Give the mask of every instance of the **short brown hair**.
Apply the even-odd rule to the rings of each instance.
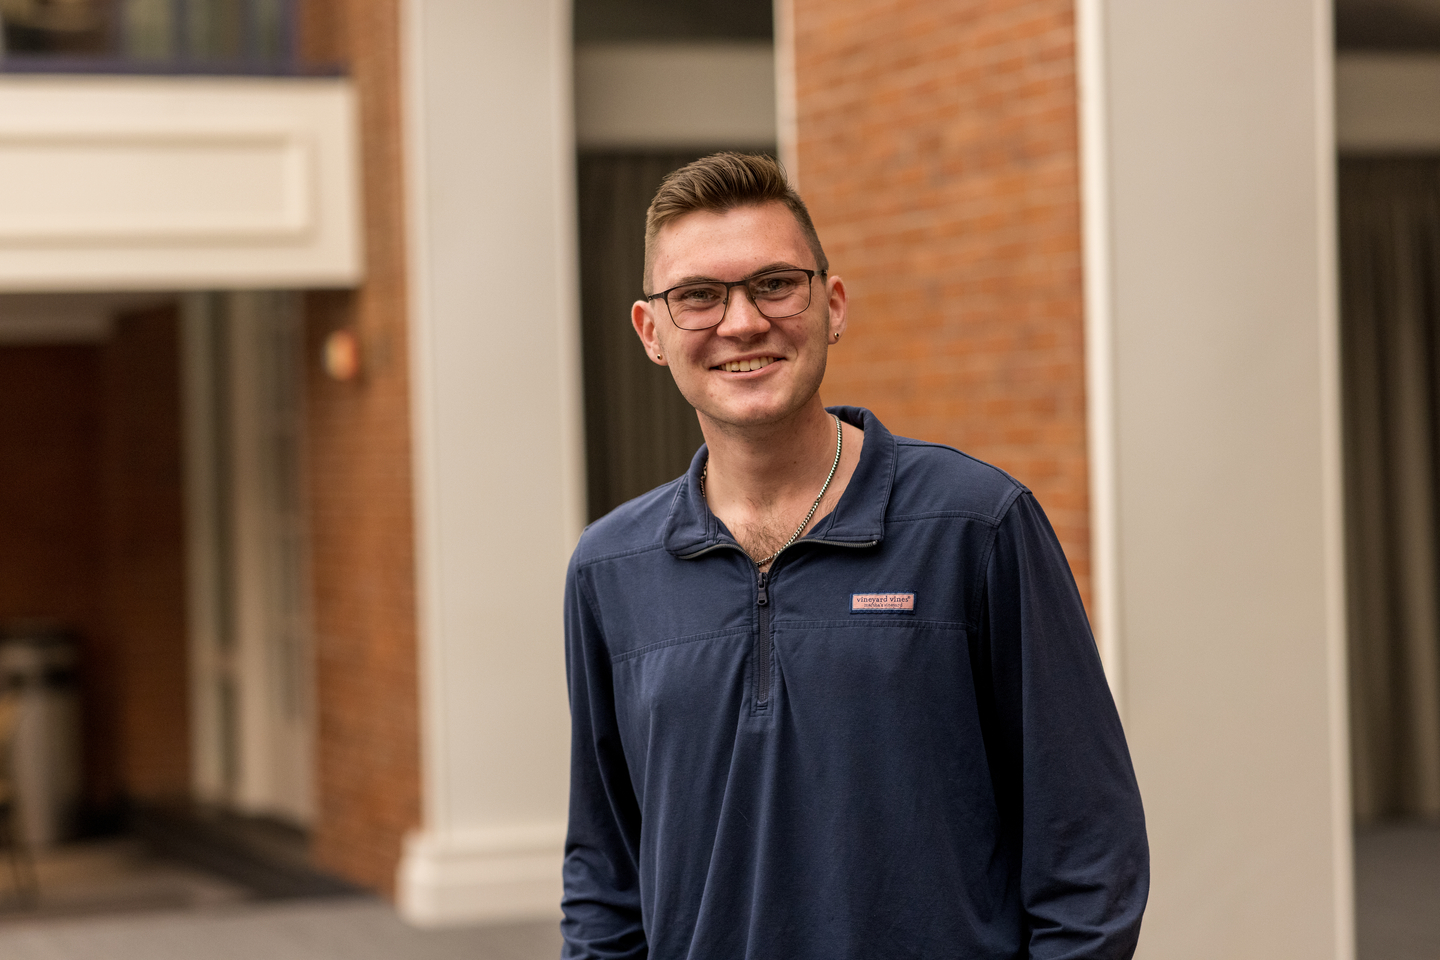
[[[648,288],[657,234],[667,224],[687,214],[698,211],[724,212],[735,208],[776,202],[783,203],[793,214],[814,256],[819,274],[828,273],[828,262],[817,233],[803,200],[790,184],[780,163],[769,156],[728,152],[721,152],[694,161],[666,175],[647,211],[643,285]]]

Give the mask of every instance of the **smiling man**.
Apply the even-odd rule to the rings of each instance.
[[[719,153],[671,173],[649,207],[643,297],[631,320],[652,361],[668,367],[706,437],[686,475],[620,507],[587,529],[571,561],[566,594],[566,640],[572,723],[570,827],[564,868],[565,958],[880,960],[884,958],[1127,958],[1133,953],[1148,890],[1148,855],[1141,805],[1125,742],[1077,591],[1060,547],[1034,496],[1014,479],[951,448],[893,436],[867,409],[823,406],[819,395],[828,353],[846,329],[846,288],[830,269],[804,204],[770,158]]]

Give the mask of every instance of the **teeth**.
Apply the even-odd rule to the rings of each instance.
[[[771,357],[766,357],[747,360],[727,362],[721,366],[727,372],[748,372],[760,369],[774,362],[775,358]]]

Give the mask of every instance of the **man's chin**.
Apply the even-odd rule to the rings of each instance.
[[[711,424],[720,429],[736,431],[757,430],[762,432],[779,427],[796,417],[811,403],[816,401],[820,385],[819,377],[812,385],[807,376],[802,383],[792,377],[772,378],[767,382],[737,382],[718,384],[702,380],[684,385],[693,389],[682,389],[682,394],[699,415],[702,425]]]
[[[696,405],[702,424],[708,422],[722,429],[737,431],[757,430],[762,431],[780,426],[797,416],[804,404],[777,402],[772,403],[720,404],[710,403],[703,406]]]

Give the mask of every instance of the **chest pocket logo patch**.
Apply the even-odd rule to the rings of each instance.
[[[861,593],[851,594],[851,613],[913,613],[915,608],[915,593]]]

